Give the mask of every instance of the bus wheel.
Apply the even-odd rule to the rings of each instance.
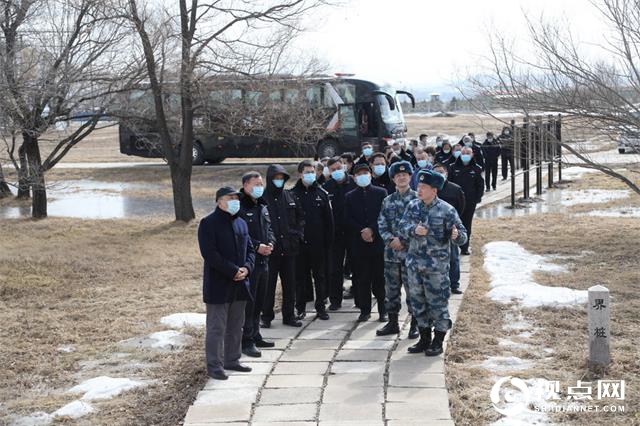
[[[334,140],[329,139],[322,141],[319,145],[317,150],[318,158],[331,157],[338,155],[338,143]]]
[[[225,160],[225,157],[215,157],[210,159],[209,159],[206,161],[210,164],[218,164]]]
[[[194,142],[192,150],[192,164],[195,165],[200,165],[204,164],[204,152],[202,147],[199,142]]]

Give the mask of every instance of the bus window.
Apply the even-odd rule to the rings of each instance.
[[[292,103],[293,103],[297,102],[299,95],[299,90],[297,89],[286,89],[285,92],[285,101]]]
[[[404,122],[403,118],[402,113],[399,106],[399,102],[395,101],[395,109],[391,110],[389,102],[385,96],[381,95],[376,95],[376,97],[382,118],[383,122],[393,124],[402,123]]]
[[[261,96],[262,98],[262,93],[257,91],[247,91],[245,94],[245,98],[248,104],[252,106],[257,106],[260,101]]]
[[[355,103],[356,97],[355,85],[348,83],[337,83],[333,85],[342,99],[344,103]]]
[[[356,123],[354,105],[340,105],[339,112],[340,128],[343,134],[357,136],[357,125]]]
[[[316,106],[320,105],[321,97],[321,87],[317,86],[313,86],[306,89],[306,97],[308,101],[311,105]]]
[[[272,91],[269,95],[269,99],[272,101],[281,101],[282,99],[282,94],[281,90],[274,90],[276,91]]]

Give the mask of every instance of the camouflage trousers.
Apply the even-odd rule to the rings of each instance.
[[[448,272],[435,272],[422,268],[409,267],[408,269],[409,299],[411,303],[413,316],[417,321],[419,327],[424,328],[433,326],[436,331],[447,332],[452,326],[448,309],[448,304],[450,293],[450,284]]]
[[[409,298],[408,277],[408,273],[407,268],[404,263],[388,262],[384,261],[385,292],[385,306],[387,313],[398,314],[401,309],[401,292],[403,285],[405,289],[406,301],[409,312],[412,312],[412,309]]]

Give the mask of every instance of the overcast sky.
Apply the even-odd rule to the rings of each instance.
[[[350,72],[362,77],[410,88],[432,88],[438,90],[473,70],[488,46],[487,28],[493,27],[510,36],[526,39],[525,14],[538,19],[543,12],[546,19],[564,19],[569,21],[578,40],[589,43],[601,40],[604,29],[601,18],[588,0],[350,0],[344,5],[324,12],[311,22],[315,29],[305,34],[299,43],[306,49],[311,49],[330,63],[332,72]]]

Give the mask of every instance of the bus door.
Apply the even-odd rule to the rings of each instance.
[[[356,104],[343,104],[339,106],[339,135],[342,146],[348,150],[359,148],[360,142],[358,127],[358,123],[356,117]]]

